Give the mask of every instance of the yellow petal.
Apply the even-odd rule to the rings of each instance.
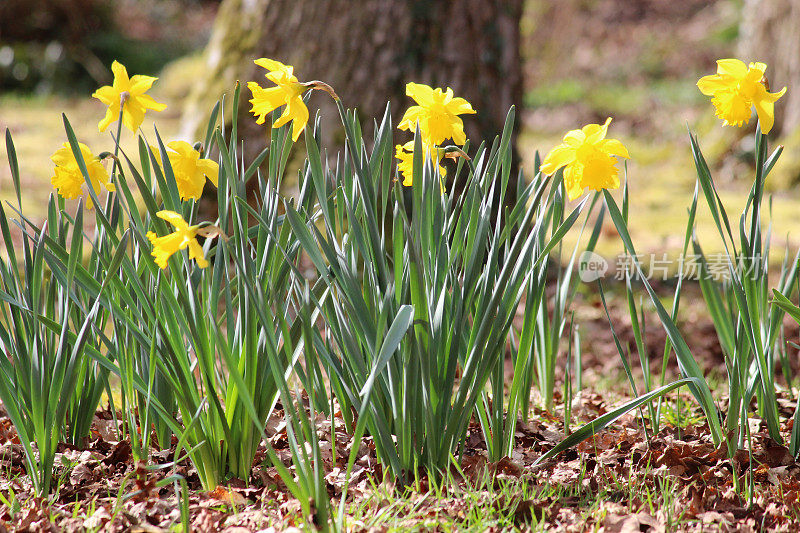
[[[565,169],[563,174],[565,187],[567,191],[568,199],[571,201],[579,197],[583,194],[583,188],[581,185],[581,173],[574,168],[573,165],[568,165]]]
[[[199,159],[197,163],[198,168],[213,184],[216,188],[218,185],[218,180],[219,166],[217,162],[207,159]]]
[[[205,181],[201,176],[201,181],[197,182],[191,176],[181,175],[176,175],[175,178],[176,185],[181,199],[186,200],[190,199],[199,200],[202,195],[203,188]]]
[[[454,144],[463,145],[466,141],[466,135],[463,128],[463,122],[459,120],[455,123],[452,126],[451,136],[453,140]],[[439,143],[433,143],[438,145]],[[444,139],[441,141],[444,142]]]
[[[145,113],[145,108],[139,103],[138,99],[130,99],[123,107],[122,120],[124,125],[132,132],[136,132],[143,122]]]
[[[472,107],[470,103],[465,99],[460,97],[456,97],[451,100],[448,104],[448,110],[454,114],[475,114],[476,112]]]
[[[617,161],[611,155],[600,153],[592,156],[582,161],[581,177],[580,184],[581,187],[588,187],[594,190],[617,188],[619,183],[617,178],[618,170],[615,166]]]
[[[727,81],[726,79],[716,74],[702,77],[698,80],[697,85],[702,94],[709,96],[712,96],[719,91],[729,90],[733,87],[729,77]]]
[[[201,247],[196,239],[193,238],[189,240],[188,246],[189,254],[190,259],[195,259],[199,268],[206,268],[209,264],[207,260],[205,259],[202,247]]]
[[[718,74],[722,74],[731,76],[740,79],[746,76],[748,69],[746,64],[740,60],[736,59],[721,59],[717,61],[718,69],[717,68]]]
[[[278,119],[273,122],[273,128],[279,128],[293,119],[292,111],[288,105],[284,108],[283,112]]]
[[[413,99],[422,106],[429,106],[434,103],[433,90],[429,85],[421,84],[410,82],[406,84],[406,95]]]
[[[129,92],[133,95],[141,95],[151,88],[152,84],[159,78],[143,75],[133,75],[130,80],[130,87]]]
[[[110,176],[100,161],[95,158],[91,162],[87,162],[87,169],[93,182],[97,182],[97,184],[102,184],[108,191],[113,192],[115,188],[114,184],[110,182]],[[99,187],[96,187],[96,192],[99,193]]]
[[[148,95],[140,95],[135,97],[141,106],[146,109],[151,109],[154,111],[160,112],[166,109],[167,105],[156,101]]]
[[[248,87],[253,94],[253,98],[249,100],[252,105],[251,112],[257,116],[257,124],[264,124],[267,115],[285,103],[285,91],[279,87],[274,87],[267,89],[262,88],[254,82],[248,82]]]
[[[779,92],[773,93],[766,92],[767,97],[770,101],[774,102],[778,100],[780,98],[786,93],[787,89],[786,87],[782,88]]]
[[[309,112],[305,104],[301,98],[295,98],[289,102],[288,107],[291,111],[293,118],[293,131],[292,138],[295,143],[307,124],[309,117]]]
[[[115,60],[112,64],[112,71],[114,75],[113,88],[119,91],[128,91],[130,87],[130,80],[125,66]]]
[[[597,124],[590,124],[582,128],[582,130],[586,136],[585,142],[592,144],[594,144],[600,141],[606,137],[609,124],[610,124],[613,118],[609,117],[602,126]]]
[[[173,211],[169,210],[162,210],[155,213],[158,217],[168,222],[174,226],[179,230],[184,230],[188,228],[188,225],[181,215]]]
[[[563,139],[564,143],[574,148],[576,148],[582,144],[586,141],[586,135],[582,129],[577,129],[575,130],[571,130],[566,133]]]
[[[180,249],[183,239],[179,233],[172,233],[162,237],[158,237],[152,232],[148,232],[147,236],[153,246],[153,250],[151,254],[155,260],[156,264],[162,269],[166,268],[170,257]]]
[[[281,71],[288,72],[291,76],[293,69],[293,67],[284,64],[276,60],[265,58],[255,59],[254,62],[255,64],[270,71]]]
[[[420,106],[411,106],[404,114],[398,126],[400,130],[416,131],[417,123],[422,123],[426,115],[424,108]]]
[[[96,98],[106,105],[111,105],[115,104],[119,107],[119,92],[110,86],[103,86],[95,91],[92,95],[92,97]]]
[[[65,142],[51,157],[51,159],[57,166],[66,167],[69,163],[74,162],[74,159],[69,143]]]
[[[413,163],[413,152],[407,152],[408,148],[406,148],[408,143],[404,146],[396,145],[396,151],[395,156],[398,161],[397,167],[399,172],[403,177],[403,186],[409,186],[413,185],[413,177],[412,173]]]
[[[761,99],[754,101],[754,104],[759,121],[759,123],[762,134],[767,134],[772,128],[774,124],[774,102],[767,99]]]
[[[600,149],[611,155],[617,156],[625,158],[631,158],[625,146],[619,140],[615,139],[606,139],[600,143]]]
[[[754,71],[758,72],[759,76],[758,75],[759,80],[763,76],[767,66],[764,62],[751,62],[748,66],[748,71]]]
[[[196,154],[199,156],[199,154],[187,141],[176,140],[168,143],[167,146],[176,152],[184,157],[190,157]]]
[[[84,160],[87,164],[91,161],[96,159],[87,145],[83,143],[79,142],[78,145],[82,156],[83,156]]]
[[[112,106],[107,109],[104,117],[98,124],[98,130],[103,133],[108,127],[110,125],[118,119],[119,113],[119,106]]]
[[[552,149],[547,155],[540,167],[540,171],[546,175],[550,175],[556,172],[558,169],[575,161],[575,148],[565,144],[560,144]]]

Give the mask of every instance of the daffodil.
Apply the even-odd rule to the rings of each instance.
[[[618,139],[605,139],[608,127],[612,119],[608,118],[602,126],[598,124],[589,124],[578,130],[571,130],[563,137],[563,143],[553,148],[546,156],[540,169],[543,174],[552,174],[564,166],[564,181],[570,201],[579,197],[586,187],[595,190],[619,188],[618,170],[615,166],[617,162],[614,156],[626,158],[630,157],[624,145]]]
[[[265,58],[254,60],[256,65],[260,66],[268,70],[266,78],[275,84],[275,87],[263,88],[255,82],[248,82],[248,88],[252,91],[253,98],[249,101],[252,105],[251,112],[258,117],[257,124],[264,124],[266,115],[283,105],[287,106],[278,120],[274,122],[273,128],[281,127],[289,121],[293,121],[292,139],[296,142],[308,122],[309,112],[302,98],[302,93],[307,89],[306,85],[300,83],[293,73],[293,68],[278,61]]]
[[[440,146],[447,138],[452,138],[455,144],[463,145],[466,141],[466,135],[463,128],[463,122],[458,115],[477,113],[468,101],[460,97],[453,97],[453,91],[448,87],[445,92],[440,88],[434,89],[427,85],[410,82],[406,87],[406,94],[416,101],[418,105],[410,107],[403,116],[398,128],[414,132],[418,123],[424,144]]]
[[[185,141],[172,141],[166,145],[173,151],[167,153],[181,199],[200,199],[207,177],[216,187],[218,184],[218,177],[219,167],[218,163],[209,159],[200,158],[201,154]]]
[[[396,145],[396,157],[398,160],[398,170],[403,177],[403,186],[413,186],[413,157],[414,141],[410,141],[402,145]],[[446,176],[446,169],[438,163],[443,155],[443,150],[436,148],[436,163],[441,177]],[[430,159],[430,151],[427,146],[423,146],[426,156]]]
[[[175,228],[174,232],[165,236],[159,237],[153,232],[148,232],[147,237],[153,245],[152,255],[160,268],[166,268],[169,259],[173,254],[182,249],[188,248],[190,259],[195,259],[199,268],[205,268],[209,264],[204,256],[202,248],[196,238],[200,225],[189,226],[182,216],[174,211],[163,210],[156,213],[158,217],[172,224]]]
[[[68,143],[64,143],[50,158],[55,164],[54,174],[51,178],[51,183],[59,195],[67,199],[73,199],[82,195],[85,179],[79,168],[78,163]],[[115,186],[111,182],[107,171],[98,158],[94,156],[86,145],[82,143],[78,143],[88,173],[89,179],[96,195],[100,193],[101,184],[110,192],[115,191]],[[90,196],[87,196],[86,206],[90,209],[94,206]]]
[[[146,93],[157,78],[143,75],[135,75],[129,78],[126,68],[115,60],[112,64],[112,69],[114,76],[113,85],[100,87],[92,96],[108,106],[105,117],[100,121],[98,126],[100,132],[105,131],[108,126],[119,119],[120,110],[122,106],[122,122],[129,129],[134,132],[141,126],[145,113],[149,109],[160,112],[166,109],[166,105],[156,101]]]
[[[749,122],[752,113],[751,109],[754,105],[759,121],[761,132],[767,135],[774,123],[774,104],[786,91],[786,87],[776,93],[770,93],[763,81],[767,64],[756,62],[748,65],[737,59],[722,59],[717,61],[717,74],[705,76],[698,81],[697,86],[704,95],[711,96],[718,117],[727,125],[741,126]]]

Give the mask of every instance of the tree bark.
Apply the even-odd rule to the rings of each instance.
[[[293,65],[300,81],[321,80],[331,84],[348,108],[357,107],[367,130],[373,119],[380,120],[390,99],[394,125],[413,102],[405,94],[405,82],[414,81],[440,87],[451,87],[457,95],[469,100],[478,113],[464,117],[466,133],[473,143],[485,140],[490,143],[501,132],[509,107],[520,103],[522,75],[519,48],[519,26],[523,0],[453,0],[445,1],[411,0],[223,0],[206,53],[206,76],[195,86],[184,115],[184,135],[193,136],[202,129],[213,104],[223,92],[230,92],[236,80],[257,80],[263,87],[270,84],[263,77],[264,71],[253,64],[253,58],[268,57]],[[264,126],[257,126],[249,113],[249,91],[243,86],[240,127],[246,143],[261,147],[266,134]],[[311,97],[312,117],[315,108],[320,108],[326,121],[337,120],[335,108],[327,95],[316,90]]]
[[[775,130],[785,136],[789,136],[800,128],[800,0],[745,0],[742,11],[742,21],[740,27],[740,54],[745,62],[762,61],[768,65],[767,75],[773,92],[785,86],[789,88],[786,94],[776,105]]]

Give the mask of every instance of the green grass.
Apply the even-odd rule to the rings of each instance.
[[[687,84],[686,80],[666,78],[658,79],[649,84],[605,83],[591,86],[581,79],[572,79],[568,78],[540,85],[527,91],[524,96],[524,104],[530,108],[551,108],[579,104],[586,106],[598,113],[607,113],[613,115],[641,116],[642,109],[647,109],[650,102],[657,101],[660,105],[673,106],[682,106],[695,105],[703,101],[703,97],[691,83]]]
[[[502,531],[520,529],[532,531],[543,531],[554,526],[559,505],[576,512],[573,524],[590,524],[595,530],[601,526],[611,504],[623,505],[626,514],[644,512],[654,516],[663,509],[663,522],[669,532],[688,523],[684,510],[677,505],[678,483],[675,477],[656,472],[649,463],[642,468],[628,465],[626,475],[619,475],[611,469],[598,467],[600,473],[588,472],[587,455],[583,454],[567,468],[577,475],[568,483],[552,482],[533,473],[519,477],[494,477],[485,471],[473,480],[457,481],[451,478],[444,487],[432,487],[429,493],[409,492],[399,495],[384,486],[372,486],[364,499],[350,505],[347,511],[347,525],[366,529],[375,528],[386,531],[421,531],[425,530],[478,532],[495,528]],[[596,485],[589,484],[592,478],[597,481]]]

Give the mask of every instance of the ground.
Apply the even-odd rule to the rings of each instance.
[[[415,486],[403,491],[373,478],[375,458],[368,439],[352,474],[348,495],[345,524],[348,531],[497,531],[513,529],[544,531],[793,531],[800,516],[800,468],[785,448],[772,442],[757,420],[751,420],[754,446],[752,459],[745,451],[730,460],[710,442],[708,428],[698,424],[689,395],[672,396],[663,407],[665,421],[657,435],[644,433],[638,415],[626,415],[610,429],[533,469],[530,464],[564,437],[563,409],[550,413],[536,410],[530,421],[517,427],[517,447],[511,457],[490,465],[485,461],[479,427],[472,428],[460,469],[452,469],[444,486],[433,487],[422,477]],[[307,526],[299,512],[299,503],[290,497],[273,467],[262,464],[264,452],[257,454],[256,467],[248,484],[233,479],[209,493],[201,491],[194,468],[186,464],[155,473],[133,463],[129,443],[117,440],[109,411],[99,412],[86,450],[63,449],[58,462],[59,485],[51,503],[32,498],[22,473],[22,451],[12,438],[0,447],[0,462],[6,474],[0,482],[0,524],[10,531],[46,531],[49,523],[64,531],[165,531],[180,522],[180,503],[173,485],[157,488],[154,484],[168,474],[179,473],[189,481],[189,520],[194,531],[274,531]],[[337,417],[335,446],[330,440],[330,421],[318,420],[329,493],[335,505],[342,496],[344,459],[349,453],[350,440]],[[607,396],[583,390],[572,401],[572,427],[607,411],[612,406]],[[289,462],[285,432],[273,431],[269,443]],[[152,453],[155,464],[171,461],[173,450]],[[789,416],[794,402],[781,397],[782,415]],[[9,422],[2,417],[0,425],[8,431]],[[734,472],[740,485],[734,486]]]
[[[584,383],[570,401],[561,392],[564,377],[559,378],[557,407],[550,413],[536,407],[529,421],[520,425],[514,455],[498,464],[486,464],[480,430],[472,431],[460,471],[454,468],[445,487],[434,487],[425,479],[404,493],[374,477],[375,454],[366,444],[349,487],[346,524],[352,531],[416,530],[504,530],[701,531],[794,530],[800,517],[800,468],[785,448],[770,441],[758,419],[750,420],[754,443],[752,458],[742,453],[730,461],[712,443],[689,393],[671,394],[662,407],[659,433],[645,433],[639,413],[627,415],[601,435],[533,469],[531,463],[566,435],[564,403],[571,403],[571,429],[632,397],[595,288],[581,284],[576,319],[582,327]],[[735,55],[736,2],[602,0],[595,2],[572,2],[542,23],[538,13],[547,3],[530,2],[523,22],[527,79],[520,147],[529,169],[535,151],[547,152],[568,130],[613,116],[611,135],[624,141],[630,150],[631,228],[640,253],[675,256],[680,250],[695,179],[686,126],[699,134],[730,213],[740,213],[752,175],[744,157],[753,143],[737,130],[723,129],[694,85],[698,77],[712,71],[714,58]],[[261,452],[250,480],[232,480],[212,493],[202,493],[196,474],[187,462],[167,471],[151,472],[133,463],[128,443],[118,440],[115,418],[107,409],[98,413],[86,449],[62,448],[58,463],[58,489],[52,503],[34,499],[24,476],[21,449],[7,417],[0,417],[0,526],[13,531],[46,530],[48,520],[67,531],[125,530],[154,531],[175,526],[181,518],[174,485],[156,488],[154,482],[173,472],[183,475],[190,485],[190,520],[196,531],[236,531],[305,526],[298,508]],[[109,133],[99,134],[96,126],[104,111],[102,104],[89,98],[0,96],[0,128],[11,131],[25,182],[24,210],[35,219],[45,212],[52,166],[49,157],[65,140],[60,114],[65,111],[79,138],[97,152],[114,149]],[[679,325],[709,378],[723,381],[724,361],[697,287],[688,283]],[[153,119],[166,142],[179,132],[180,96],[196,65],[190,58],[168,68],[151,94],[169,105],[166,112],[148,115],[143,128],[153,143]],[[796,217],[800,199],[785,186],[791,176],[791,161],[775,169],[773,212],[776,247],[780,251],[788,233],[790,248],[796,249],[800,235]],[[319,421],[330,494],[336,504],[342,493],[342,458],[349,454],[350,439],[337,418],[331,443],[330,421]],[[622,341],[634,345],[621,288],[610,283],[611,315]],[[664,338],[656,317],[648,310],[648,350],[653,354],[652,367],[660,369]],[[705,209],[700,211],[698,233],[709,252],[719,246]],[[12,195],[6,153],[0,154],[0,201]],[[622,250],[610,226],[598,248],[610,259]],[[779,401],[783,420],[790,419],[795,400],[784,382]],[[274,428],[270,442],[288,462],[289,454],[284,433]],[[154,463],[168,463],[173,450],[153,453]],[[123,135],[122,150],[136,152],[131,134]],[[717,401],[724,405],[723,383],[714,389]],[[658,287],[664,298],[672,295],[669,283]],[[281,411],[277,411],[269,426],[279,428]],[[668,379],[677,373],[673,360],[667,366]],[[789,339],[797,339],[797,327],[787,329]],[[568,42],[571,61],[561,61]],[[637,384],[642,371],[633,364]],[[781,429],[788,435],[791,421]]]

